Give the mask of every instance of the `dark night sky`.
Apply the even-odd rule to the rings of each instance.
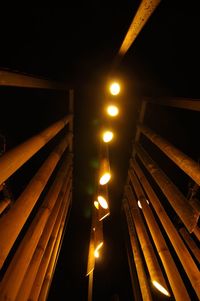
[[[48,300],[65,300],[66,296],[74,294],[70,300],[86,300],[87,288],[87,280],[85,276],[90,226],[92,193],[95,183],[95,169],[92,164],[98,157],[98,130],[101,123],[102,110],[106,100],[105,85],[110,68],[140,1],[123,0],[118,2],[114,1],[88,1],[79,3],[79,1],[67,2],[65,7],[55,3],[45,6],[9,7],[1,9],[1,44],[0,67],[64,81],[75,89],[74,184],[74,200],[63,246]],[[105,246],[102,259],[96,267],[94,285],[94,300],[109,300],[114,293],[118,293],[122,301],[130,301],[130,281],[127,272],[128,268],[126,260],[120,216],[120,204],[134,135],[138,104],[142,96],[178,96],[199,98],[199,56],[200,50],[199,41],[200,26],[198,1],[189,1],[163,0],[124,58],[116,74],[123,80],[124,88],[118,102],[122,109],[120,117],[112,124],[117,133],[117,138],[110,147],[110,161],[114,176],[110,188],[111,217],[104,222]],[[8,149],[23,141],[27,138],[65,115],[67,105],[62,93],[50,95],[49,92],[6,88],[2,90],[0,103],[3,114],[0,123],[0,130],[6,135]],[[10,180],[16,196],[27,182],[17,174],[16,179]],[[43,159],[44,151],[32,164],[32,173],[36,168]],[[156,127],[156,113],[149,122]],[[22,169],[29,178],[30,166]],[[18,176],[21,184],[18,188],[15,183]],[[199,156],[192,152],[191,156]]]

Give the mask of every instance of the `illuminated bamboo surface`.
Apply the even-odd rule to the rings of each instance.
[[[179,231],[183,239],[190,250],[195,257],[198,262],[200,263],[200,250],[196,243],[195,242],[187,231],[187,230],[183,227],[179,229]]]
[[[72,117],[73,116],[69,115],[64,118],[50,126],[46,129],[32,137],[23,143],[11,150],[3,154],[0,158],[0,171],[1,169],[0,178],[0,184],[4,182],[39,150],[59,132],[69,123]]]
[[[164,97],[160,98],[145,98],[145,102],[152,103],[158,105],[173,107],[180,108],[188,110],[200,111],[200,100],[198,99],[191,99],[189,100],[185,98],[181,98],[175,97],[171,98],[167,97]]]
[[[134,17],[132,22],[124,39],[119,51],[119,55],[124,56],[142,29],[144,25],[145,25],[149,18],[152,14],[160,2],[160,0],[142,0],[142,1]]]
[[[138,125],[139,130],[153,143],[168,157],[181,169],[199,185],[200,185],[200,168],[198,163],[193,160],[165,139],[163,138],[147,127],[143,125]]]
[[[41,237],[36,248],[29,266],[22,283],[20,287],[19,292],[17,296],[16,301],[26,301],[28,298],[33,282],[34,281],[40,264],[44,253],[54,226],[58,217],[59,219],[61,215],[63,210],[64,204],[66,197],[68,200],[69,196],[71,187],[71,180],[69,179],[64,184],[53,209],[45,227]]]
[[[137,197],[141,204],[143,213],[149,229],[157,250],[163,265],[176,301],[177,300],[179,301],[186,300],[190,300],[190,298],[174,261],[171,255],[167,245],[160,229],[156,221],[152,211],[149,205],[147,204],[145,195],[141,186],[138,180],[133,171],[130,171],[129,174],[132,184],[136,193]]]
[[[17,294],[21,284],[29,265],[35,250],[51,212],[55,204],[62,187],[63,183],[67,178],[71,176],[70,169],[70,163],[69,158],[67,155],[52,185],[44,199],[43,203],[37,213],[32,223],[25,235],[10,264],[5,274],[1,284],[0,295],[0,300],[6,300],[7,297],[10,300],[15,300]]]
[[[88,301],[92,301],[92,297],[93,287],[93,275],[94,277],[93,271],[89,274],[88,287]]]
[[[52,232],[46,248],[36,276],[34,282],[33,282],[31,291],[28,300],[33,301],[37,301],[39,297],[39,295],[41,291],[42,285],[44,281],[47,270],[50,263],[53,252],[54,249],[56,245],[56,241],[58,240],[60,241],[64,226],[69,206],[69,196],[68,194],[68,198],[65,202],[63,210],[61,210],[60,214],[57,219]]]
[[[189,204],[187,200],[174,184],[172,182],[168,177],[158,166],[141,146],[137,145],[135,145],[137,154],[144,165],[149,172],[152,176],[164,194],[167,198],[173,208],[182,221],[183,222],[190,233],[194,230],[197,224],[199,216],[198,212],[191,206]]]
[[[0,201],[0,214],[2,214],[7,207],[11,204],[11,200],[6,198],[6,199]]]
[[[160,284],[167,292],[169,290],[168,289],[164,278],[160,267],[156,256],[152,245],[146,230],[144,223],[140,214],[139,209],[137,203],[130,186],[128,184],[125,189],[125,194],[128,200],[135,227],[138,237],[143,253],[146,263],[150,276],[152,283],[156,282]]]
[[[126,199],[124,199],[123,202],[123,206],[126,217],[131,246],[135,265],[137,272],[140,288],[143,300],[149,301],[148,300],[152,301],[153,299],[152,298],[150,289],[147,277],[142,259],[138,241],[137,240],[137,236],[132,219],[129,205]]]
[[[87,276],[92,272],[93,272],[95,265],[95,258],[94,253],[95,249],[94,234],[95,229],[96,225],[97,214],[97,210],[93,205],[92,210],[92,218],[90,234],[89,250],[88,253],[87,267],[86,276]]]
[[[196,265],[187,248],[178,233],[175,227],[165,210],[156,194],[141,169],[135,160],[131,160],[131,164],[141,183],[148,197],[156,212],[158,217],[168,236],[174,248],[191,283],[198,297],[200,298],[200,274],[198,269]]]
[[[65,220],[63,224],[63,228],[62,226],[59,231],[58,237],[56,240],[55,244],[50,260],[44,280],[41,288],[40,293],[38,300],[41,301],[46,301],[53,277],[60,250],[61,248],[64,235],[64,229],[63,231],[64,224],[66,228],[66,224],[67,222],[65,217]],[[70,193],[69,201],[68,199],[69,205],[71,201],[71,196],[72,190]],[[66,212],[66,216],[69,214],[68,209],[69,211],[69,207],[68,207]]]
[[[0,70],[0,86],[5,86],[22,87],[31,88],[50,89],[61,90],[65,90],[67,89],[66,84],[59,83],[57,82],[44,79],[25,74],[13,72],[10,71]]]
[[[0,220],[0,266],[1,268],[9,252],[26,221],[29,216],[39,197],[57,164],[65,150],[68,147],[70,139],[68,135],[67,135],[52,152],[29,183],[18,199],[15,202],[10,210]]]

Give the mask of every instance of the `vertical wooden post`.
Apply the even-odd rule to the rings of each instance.
[[[143,300],[147,301],[151,301],[153,300],[151,294],[150,288],[149,285],[145,271],[144,265],[141,254],[138,239],[137,241],[137,236],[132,218],[129,205],[127,200],[125,198],[123,201],[123,206],[126,217],[131,246],[134,260],[137,272],[140,288]]]
[[[156,221],[149,205],[147,204],[145,195],[141,186],[138,180],[133,171],[129,171],[129,175],[133,186],[137,196],[138,200],[140,200],[141,205],[144,216],[151,234],[157,250],[163,265],[171,287],[175,298],[178,301],[186,300],[190,300],[186,289],[175,263],[173,259],[160,229]]]
[[[137,145],[136,149],[137,153],[137,154],[147,170],[148,170],[158,185],[169,201],[171,205],[177,214],[183,222],[190,233],[194,230],[197,224],[199,216],[198,212],[192,207],[191,207],[186,199],[178,189],[166,175],[159,167],[151,158],[147,153],[141,146]]]
[[[184,268],[191,283],[199,298],[200,298],[200,273],[191,256],[185,245],[179,235],[174,225],[168,216],[165,210],[153,189],[139,166],[135,160],[131,160],[131,165],[136,173],[148,197],[156,212],[158,217],[166,232]]]

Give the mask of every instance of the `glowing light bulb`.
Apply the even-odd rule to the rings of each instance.
[[[118,95],[120,91],[120,85],[116,82],[115,82],[111,84],[110,87],[110,93],[113,95]]]
[[[104,173],[101,177],[99,183],[100,181],[100,185],[104,185],[108,183],[111,177],[111,174],[108,172]]]
[[[102,246],[103,246],[103,242],[99,243],[99,244],[96,248],[94,252],[94,255],[97,259],[99,256],[99,251]]]
[[[103,196],[99,195],[98,197],[98,201],[102,208],[107,209],[108,208],[108,204],[106,200]]]
[[[107,131],[103,133],[103,141],[106,143],[110,142],[113,138],[113,133],[111,131]]]
[[[108,115],[114,117],[118,115],[119,111],[118,107],[114,105],[111,105],[107,107],[107,111]]]
[[[99,202],[98,201],[94,201],[94,205],[96,209],[99,209]]]
[[[155,287],[162,293],[167,296],[170,296],[169,292],[160,284],[156,281],[154,279],[152,282]]]
[[[138,200],[138,206],[141,210],[142,208],[142,206],[140,200]],[[147,204],[149,205],[149,201],[146,199]]]

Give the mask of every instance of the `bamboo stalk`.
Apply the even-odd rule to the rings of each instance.
[[[123,201],[123,206],[127,221],[128,229],[130,240],[133,256],[137,272],[140,288],[143,300],[148,301],[148,300],[152,301],[153,300],[151,294],[150,288],[149,285],[142,258],[139,246],[139,243],[137,239],[137,235],[135,229],[131,215],[130,208],[127,200],[125,198]]]
[[[68,155],[64,161],[60,169],[57,174],[56,178],[52,186],[49,190],[44,200],[42,205],[38,211],[32,223],[24,237],[11,262],[5,274],[1,284],[0,293],[0,301],[6,300],[7,297],[10,300],[15,300],[17,294],[25,274],[29,265],[38,242],[41,236],[49,216],[54,206],[63,184],[63,182],[70,174],[69,170],[70,168],[70,163]]]
[[[190,250],[195,257],[198,262],[200,263],[200,250],[198,246],[197,246],[195,242],[187,231],[184,227],[183,227],[179,229],[179,231],[183,239]]]
[[[59,231],[59,236],[57,240],[52,254],[51,257],[45,277],[40,293],[39,297],[39,301],[46,301],[47,299],[47,298],[53,277],[56,267],[57,262],[62,245],[65,233],[64,235],[64,233],[66,228],[67,220],[67,216],[69,215],[70,205],[70,204],[72,200],[72,192],[70,193],[69,202],[69,206],[68,211],[66,216],[64,229],[61,234]]]
[[[131,166],[132,166],[148,196],[148,197],[156,212],[158,217],[166,232],[180,260],[193,287],[196,292],[198,297],[200,298],[200,273],[189,252],[179,235],[174,225],[168,216],[166,212],[156,194],[152,188],[146,177],[139,166],[135,160],[131,160]]]
[[[143,0],[140,5],[127,32],[125,37],[119,50],[119,54],[120,56],[124,56],[125,54],[131,46],[134,41],[148,20],[160,2],[160,0],[152,0],[154,1],[148,0]]]
[[[89,274],[88,287],[88,301],[92,301],[92,297],[93,287],[93,275],[94,277],[93,271]]]
[[[94,253],[95,249],[94,234],[95,229],[96,225],[96,216],[97,212],[95,211],[97,210],[93,205],[92,210],[92,218],[90,234],[89,250],[88,252],[87,269],[86,276],[87,276],[92,272],[93,272],[95,265],[95,258]]]
[[[138,127],[141,132],[153,143],[167,156],[181,169],[199,185],[200,185],[200,168],[198,163],[193,160],[188,156],[181,151],[170,143],[170,142],[160,136],[150,129],[145,126],[140,124]]]
[[[45,79],[25,74],[8,71],[2,70],[0,70],[0,86],[7,86],[22,87],[31,88],[50,89],[61,90],[65,90],[67,89],[66,84],[57,82],[56,81],[52,81]]]
[[[150,231],[152,237],[159,255],[163,265],[171,287],[176,301],[183,301],[190,300],[190,298],[174,261],[171,255],[167,245],[160,229],[155,219],[152,211],[150,207],[146,201],[146,197],[140,184],[138,180],[132,170],[129,173],[130,178],[138,199],[139,199],[142,207],[142,211]]]
[[[48,267],[50,263],[51,257],[57,241],[61,242],[60,241],[62,234],[66,217],[68,210],[69,201],[68,203],[69,198],[67,199],[65,203],[64,207],[57,219],[51,235],[43,257],[41,263],[34,281],[32,287],[28,300],[29,301],[36,301],[38,300],[45,277]],[[59,246],[56,248],[58,251]]]
[[[134,300],[141,301],[142,301],[142,297],[140,291],[140,289],[138,283],[137,271],[136,271],[132,261],[132,256],[128,246],[126,246],[126,251],[128,262],[129,270],[131,281],[132,288],[134,299]]]
[[[196,226],[193,232],[193,233],[200,242],[200,228],[197,226]]]
[[[22,283],[19,290],[16,300],[17,301],[27,301],[29,295],[38,270],[41,262],[51,234],[54,226],[59,215],[60,216],[61,215],[63,208],[63,204],[65,200],[66,196],[69,197],[71,186],[71,181],[69,178],[64,184],[62,188],[61,192],[58,197],[56,203],[52,212],[48,220],[41,237],[36,248],[29,266]]]
[[[1,268],[9,252],[26,221],[29,216],[39,197],[51,175],[62,155],[69,144],[69,139],[68,134],[50,154],[43,164],[39,169],[20,196],[15,202],[12,207],[6,215],[1,218],[0,223],[0,268]]]
[[[156,284],[155,283],[162,287],[162,291],[165,295],[170,296],[164,277],[160,267],[156,256],[152,245],[148,235],[137,205],[137,203],[130,186],[127,185],[125,189],[126,196],[128,200],[131,211],[131,212],[136,230],[138,237],[143,253],[146,263],[150,276],[152,284],[157,288]]]
[[[73,133],[73,121],[74,105],[74,90],[70,89],[69,92],[69,112],[72,116],[71,121],[69,123],[69,132],[72,133]],[[73,139],[71,139],[70,145],[69,149],[71,153],[73,150]]]
[[[7,198],[5,198],[5,199],[0,201],[0,216],[2,214],[7,207],[11,204],[11,200]]]
[[[69,115],[64,118],[56,122],[41,132],[30,138],[29,139],[18,146],[2,155],[0,159],[0,171],[1,169],[0,178],[0,184],[4,182],[16,171],[36,153],[50,140],[59,132],[60,132],[62,128],[69,123],[71,119],[71,115]]]
[[[195,211],[193,207],[191,207],[186,199],[178,189],[167,176],[158,166],[141,146],[137,145],[135,146],[136,148],[137,154],[144,165],[149,172],[152,176],[164,194],[177,214],[183,222],[190,233],[193,231],[197,224],[199,216],[198,212]]]
[[[146,98],[145,100],[150,103],[152,103],[156,105],[166,106],[180,108],[188,110],[200,111],[200,100],[198,99],[192,99],[188,100],[187,98],[171,98],[165,97],[161,99],[159,97],[158,99],[152,98]]]

